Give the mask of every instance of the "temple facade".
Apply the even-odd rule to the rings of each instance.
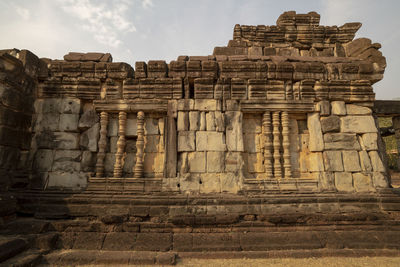
[[[319,25],[320,16],[316,13],[300,14],[285,12],[278,18],[276,26],[254,26],[238,25],[234,27],[233,38],[226,47],[215,47],[212,56],[181,56],[168,64],[164,61],[136,62],[135,69],[125,63],[113,63],[111,54],[89,53],[69,53],[61,60],[40,59],[26,50],[3,50],[2,55],[2,153],[5,158],[2,170],[9,174],[8,184],[27,183],[34,187],[49,188],[83,189],[89,186],[102,187],[115,186],[139,192],[164,191],[187,193],[218,193],[223,192],[296,190],[362,192],[388,187],[387,172],[382,160],[377,124],[371,109],[375,100],[372,85],[381,79],[387,63],[379,50],[381,45],[365,38],[353,39],[361,23],[347,23],[340,27]]]
[[[377,116],[393,116],[393,129],[400,148],[400,108],[398,101],[376,101],[372,85],[383,78],[386,61],[379,50],[381,45],[365,38],[354,39],[361,23],[347,23],[339,27],[319,25],[320,17],[317,13],[297,14],[291,11],[280,15],[275,26],[256,26],[236,25],[227,47],[215,47],[211,56],[181,56],[168,63],[158,60],[136,62],[134,68],[126,63],[112,62],[112,55],[105,53],[68,53],[62,61],[40,58],[27,50],[0,49],[0,262],[8,266],[38,263],[59,266],[72,266],[84,264],[174,264],[179,257],[309,257],[333,255],[352,256],[400,255],[400,202],[398,189],[392,187]]]

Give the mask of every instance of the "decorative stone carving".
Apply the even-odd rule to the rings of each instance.
[[[263,119],[262,126],[264,141],[264,167],[266,175],[268,178],[272,178],[273,176],[272,155],[271,151],[272,151],[271,128],[271,115],[269,111],[268,111],[263,114]]]
[[[137,137],[136,146],[137,150],[136,155],[136,163],[134,169],[134,178],[141,178],[143,175],[143,166],[144,146],[144,121],[145,115],[143,111],[139,111],[137,114]]]
[[[272,116],[273,134],[273,145],[274,151],[273,155],[274,161],[274,177],[278,179],[282,178],[282,172],[280,148],[281,147],[280,136],[280,128],[279,130],[280,124],[280,113],[279,111],[275,111]]]
[[[286,178],[290,178],[292,174],[291,173],[290,150],[289,152],[290,145],[289,138],[289,117],[287,112],[282,112],[282,135],[283,139],[282,141],[283,153],[284,165],[283,163],[284,171],[284,177]]]
[[[107,112],[101,112],[100,115],[100,136],[98,144],[98,148],[99,150],[97,154],[96,171],[96,177],[103,177],[104,175],[104,165],[105,151],[107,143],[107,133],[108,117],[109,117]]]
[[[125,148],[125,144],[126,140],[125,137],[126,125],[127,113],[125,112],[119,112],[119,129],[118,133],[119,137],[117,143],[117,147],[116,158],[114,168],[114,177],[120,177],[122,176],[123,164],[124,162],[123,157]]]

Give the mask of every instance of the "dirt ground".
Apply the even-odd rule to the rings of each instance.
[[[359,258],[339,257],[326,257],[322,258],[312,258],[296,259],[292,258],[278,259],[183,259],[178,261],[177,266],[213,266],[224,267],[243,266],[247,267],[258,266],[274,266],[297,267],[303,266],[308,267],[315,267],[323,266],[328,267],[366,266],[382,267],[391,266],[400,266],[400,257],[363,257]]]

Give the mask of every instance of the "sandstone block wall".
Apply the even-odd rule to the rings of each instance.
[[[1,50],[0,53],[0,170],[1,176],[0,180],[1,190],[5,191],[10,187],[22,187],[27,184],[31,168],[29,155],[31,139],[31,126],[33,110],[33,104],[36,94],[37,78],[43,68],[43,63],[34,55],[30,52],[26,50],[15,50]]]
[[[375,96],[371,85],[383,78],[386,61],[379,50],[381,45],[364,38],[352,40],[361,23],[348,23],[340,27],[319,25],[319,15],[314,12],[303,14],[284,12],[273,26],[257,26],[235,25],[233,36],[226,47],[216,47],[212,56],[181,56],[169,63],[159,60],[136,63],[134,68],[125,63],[112,62],[111,54],[93,53],[70,53],[61,60],[37,59],[41,67],[35,76],[31,102],[35,100],[31,130],[17,130],[33,134],[32,144],[17,149],[27,155],[32,184],[38,187],[84,189],[90,179],[129,179],[151,184],[151,190],[190,193],[235,193],[248,190],[335,190],[346,192],[365,192],[389,186],[379,146],[379,135],[371,109]],[[6,147],[13,147],[8,141]]]

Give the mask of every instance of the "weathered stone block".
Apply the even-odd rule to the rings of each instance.
[[[54,154],[55,153],[54,150],[44,149],[39,149],[35,154],[34,160],[33,163],[33,170],[36,171],[47,171],[51,170],[53,164]]]
[[[263,47],[252,46],[248,48],[248,55],[251,56],[262,56],[263,54]]]
[[[361,150],[361,148],[356,136],[356,134],[344,133],[326,133],[328,134],[324,134],[324,139],[325,149],[328,150]]]
[[[363,172],[371,172],[372,170],[372,165],[367,151],[363,150],[361,151],[359,151],[360,162],[361,168]]]
[[[250,133],[243,135],[244,143],[244,151],[251,153],[261,152],[262,151],[262,147],[261,138],[259,134]]]
[[[317,103],[317,110],[319,110],[320,116],[329,116],[330,114],[330,102],[328,101],[321,101]]]
[[[244,151],[243,139],[242,120],[242,112],[229,111],[225,113],[226,136],[226,142],[228,151],[240,151],[240,152]]]
[[[112,175],[114,169],[115,159],[115,153],[106,153],[106,154],[104,162],[104,170],[106,174]]]
[[[200,124],[200,113],[197,111],[190,111],[189,114],[189,127],[190,131],[195,131],[199,130]]]
[[[324,191],[336,191],[335,184],[335,179],[334,172],[322,172],[320,173],[319,174],[319,185],[321,190]]]
[[[354,191],[353,187],[353,183],[352,174],[348,172],[335,172],[335,185],[337,190],[339,191],[348,192],[352,192]]]
[[[378,134],[376,133],[366,133],[362,135],[362,148],[368,151],[374,150],[378,150],[378,143],[377,145],[378,138]]]
[[[340,119],[339,117],[335,115],[330,115],[332,116],[321,118],[321,128],[323,133],[332,132],[340,132]]]
[[[158,123],[158,118],[153,118],[149,117],[151,118],[145,118],[144,133],[146,135],[154,135],[159,134]]]
[[[96,160],[97,160],[96,153],[95,153],[88,151],[83,151],[82,154],[81,166],[81,170],[85,172],[92,172],[95,170]]]
[[[35,113],[53,113],[55,114],[60,113],[61,107],[61,99],[57,98],[50,98],[46,99],[37,99],[34,104]]]
[[[118,136],[112,136],[109,141],[111,141],[107,144],[109,145],[109,149],[108,152],[115,153],[117,152],[117,148]]]
[[[60,114],[56,113],[43,113],[41,114],[37,114],[36,120],[35,124],[34,129],[36,132],[41,131],[58,131],[59,127]]]
[[[49,172],[48,185],[49,188],[55,187],[60,188],[72,188],[77,189],[86,187],[87,183],[87,177],[85,173],[77,172],[66,172],[57,171],[53,172]]]
[[[309,156],[308,160],[309,162],[308,166],[308,170],[312,172],[320,172],[324,171],[324,166],[322,153],[320,152],[316,152],[314,153],[310,153]]]
[[[59,129],[60,131],[69,132],[76,132],[78,129],[79,114],[61,114],[60,116],[59,125]]]
[[[358,192],[368,192],[373,191],[372,180],[371,182],[371,177],[369,174],[357,173],[353,173],[353,179],[354,189]]]
[[[343,171],[343,166],[342,155],[341,151],[324,151],[323,154],[325,170],[328,171]]]
[[[207,172],[212,173],[216,173],[223,172],[225,168],[225,153],[223,152],[217,152],[213,151],[211,152],[207,152]]]
[[[146,135],[144,138],[145,148],[145,152],[161,152],[162,150],[162,148],[160,148],[160,136],[158,135]]]
[[[189,151],[195,151],[195,132],[193,131],[180,131],[178,134],[178,152]]]
[[[79,150],[56,150],[54,157],[54,160],[52,170],[55,171],[75,172],[79,172],[80,170],[81,165],[80,163],[82,159],[82,152]]]
[[[83,113],[79,120],[78,127],[81,130],[86,130],[93,126],[95,123],[99,122],[99,116],[95,110],[93,109],[89,109]]]
[[[224,115],[223,113],[219,111],[215,111],[215,117],[216,131],[220,132],[224,132],[225,130],[225,120]]]
[[[188,131],[189,129],[189,116],[188,112],[179,111],[178,113],[177,124],[177,130],[180,131]]]
[[[331,102],[332,112],[330,112],[334,115],[346,115],[346,107],[344,101],[333,101]]]
[[[144,153],[144,160],[143,169],[145,173],[162,173],[164,169],[164,153]]]
[[[225,140],[223,132],[217,132],[201,131],[197,131],[196,134],[196,150],[199,151],[226,151],[226,147]]]
[[[179,154],[178,165],[178,170],[180,175],[187,174],[189,172],[188,159],[188,152],[183,152]]]
[[[81,103],[80,99],[72,99],[66,98],[61,100],[61,108],[60,112],[62,113],[73,114],[79,114],[80,112],[81,107]]]
[[[57,132],[54,133],[54,138],[55,148],[60,149],[65,149],[70,150],[79,149],[79,134],[77,133]]]
[[[179,182],[180,186],[179,188],[181,192],[190,193],[199,193],[200,189],[200,178],[198,175],[194,175],[186,174],[187,175],[180,176]],[[185,210],[181,208],[179,208],[179,213],[185,212]],[[174,209],[171,209],[171,212],[174,212]]]
[[[225,153],[225,171],[228,172],[233,172],[237,173],[239,171],[243,169],[244,163],[242,156],[243,155],[239,152],[229,152]]]
[[[248,117],[246,116],[243,120],[243,133],[261,133],[262,129],[261,117]]]
[[[246,157],[247,160],[245,160],[247,167],[247,171],[250,173],[263,173],[264,171],[263,159],[263,154],[261,153],[245,153]]]
[[[221,192],[221,188],[220,183],[219,174],[207,173],[206,174],[202,174],[201,176],[200,193],[219,193]]]
[[[353,104],[346,104],[346,108],[348,116],[349,115],[368,115],[372,114],[372,110],[370,108],[357,105]]]
[[[180,111],[189,111],[194,109],[194,100],[192,99],[179,99],[177,102],[177,110]]]
[[[241,182],[239,175],[238,175],[234,173],[221,173],[220,176],[220,180],[221,192],[232,193],[237,193],[241,188],[242,187]]]
[[[206,113],[204,112],[200,112],[200,123],[199,130],[201,131],[205,131],[206,129]]]
[[[212,99],[196,99],[195,101],[194,108],[195,110],[204,111],[214,111],[219,110],[221,109],[220,105],[220,101]]]
[[[194,173],[202,173],[206,172],[206,152],[192,152],[188,153],[188,160],[189,172]]]
[[[375,122],[372,116],[346,116],[341,118],[341,131],[345,133],[377,133],[377,129],[375,125]]]
[[[357,172],[361,171],[360,163],[359,158],[359,153],[356,151],[343,151],[342,154],[343,156],[344,170],[348,172]]]
[[[111,137],[112,136],[117,136],[118,134],[118,127],[119,129],[118,119],[114,118],[110,118],[108,123],[107,136]]]
[[[135,165],[136,161],[136,153],[126,153],[124,160],[124,164],[123,171],[124,173],[129,175],[129,174],[133,175],[133,169]]]
[[[374,172],[386,172],[386,169],[384,165],[378,152],[376,151],[369,151],[368,153],[371,160],[372,167]]]
[[[209,131],[215,131],[216,127],[215,122],[215,116],[214,112],[207,112],[206,115],[206,130]]]
[[[164,135],[165,131],[165,125],[166,119],[164,118],[159,118],[158,121],[158,126],[160,135]]]
[[[137,120],[135,116],[135,118],[131,118],[127,117],[129,118],[126,121],[126,127],[125,136],[128,137],[132,137],[137,136]]]
[[[389,185],[388,180],[385,174],[386,173],[378,172],[373,172],[372,175],[372,180],[375,188],[387,188]]]
[[[79,144],[82,149],[88,150],[92,152],[97,152],[97,147],[99,136],[100,127],[99,123],[96,123],[90,128],[81,134]]]
[[[308,114],[307,123],[308,128],[310,137],[309,142],[309,150],[312,152],[323,151],[324,149],[324,140],[322,134],[321,126],[319,117],[319,113],[311,113],[313,114]]]

